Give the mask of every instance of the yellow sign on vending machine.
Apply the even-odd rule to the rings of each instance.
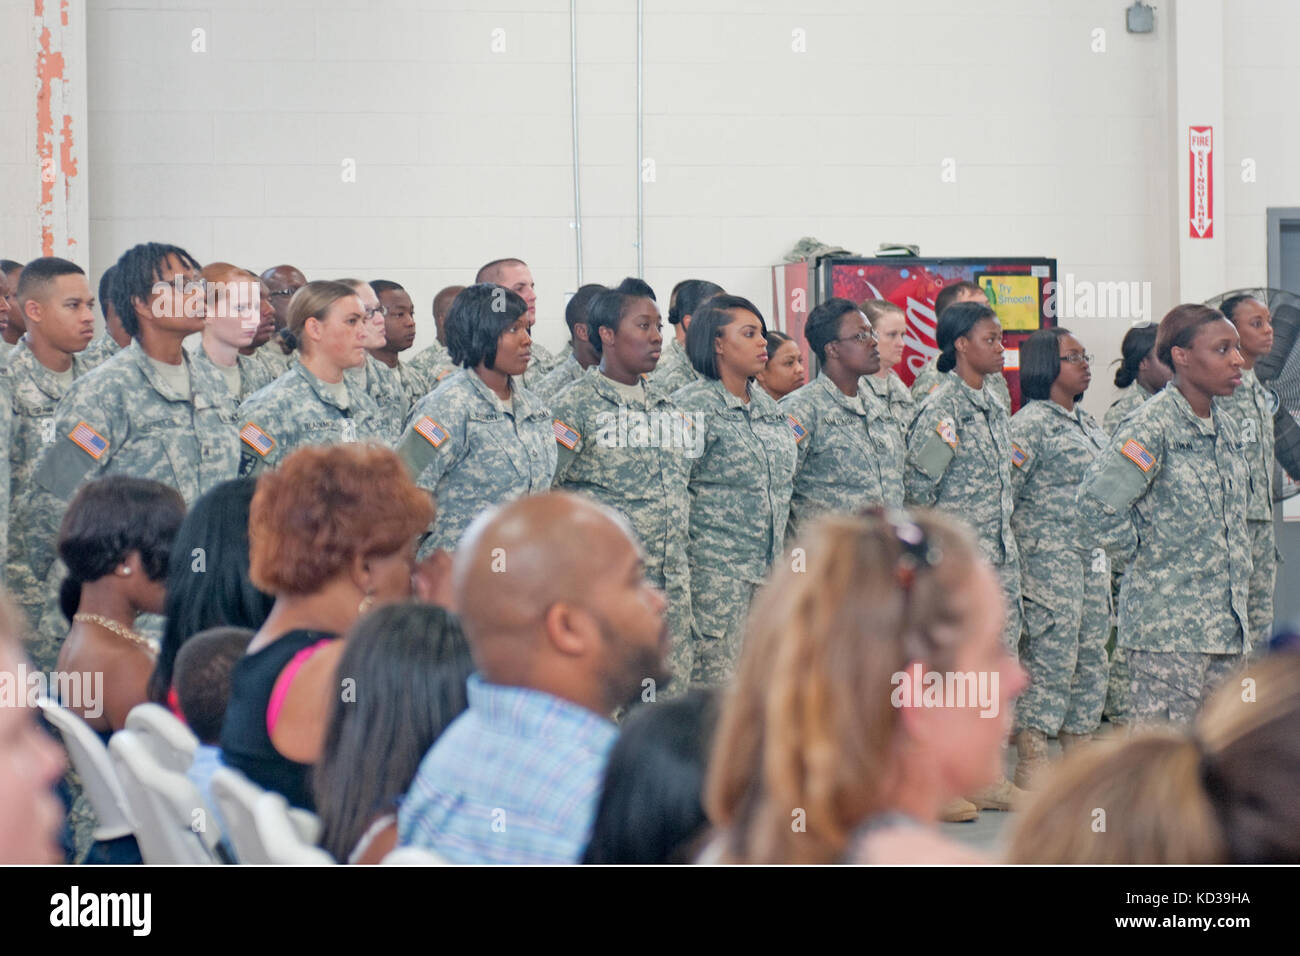
[[[1040,280],[1038,276],[995,274],[985,273],[977,277],[977,282],[984,291],[991,307],[997,314],[1004,331],[1034,331],[1040,328],[1041,302],[1040,295]]]

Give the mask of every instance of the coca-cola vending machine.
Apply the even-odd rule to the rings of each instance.
[[[1050,301],[1056,285],[1056,259],[1044,258],[990,257],[940,258],[902,257],[865,258],[832,256],[773,267],[774,318],[776,326],[798,341],[807,363],[809,357],[802,326],[812,308],[829,297],[843,297],[859,303],[868,299],[886,299],[903,308],[907,323],[903,358],[894,369],[909,386],[921,369],[936,353],[934,301],[942,287],[965,280],[981,286],[1001,321],[1006,352],[1004,370],[1015,410],[1020,406],[1019,375],[1019,346],[1034,330],[1055,325]]]

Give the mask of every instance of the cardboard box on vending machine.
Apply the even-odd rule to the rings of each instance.
[[[802,328],[812,307],[834,296],[858,302],[882,298],[901,306],[906,316],[905,350],[901,362],[893,368],[909,387],[920,370],[937,354],[934,302],[941,288],[959,281],[971,281],[983,288],[1001,323],[1006,352],[1004,370],[1015,411],[1021,404],[1019,381],[1019,345],[1035,330],[1056,325],[1049,301],[1056,283],[1057,265],[1054,258],[988,257],[940,258],[900,256],[868,258],[835,255],[772,267],[775,326],[798,341],[811,377],[815,374]]]

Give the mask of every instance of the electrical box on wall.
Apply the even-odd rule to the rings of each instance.
[[[1126,12],[1127,16],[1127,30],[1131,33],[1150,33],[1154,31],[1154,7],[1148,5],[1141,0],[1137,0]]]

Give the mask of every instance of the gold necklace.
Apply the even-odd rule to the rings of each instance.
[[[157,652],[152,643],[142,635],[119,622],[98,614],[77,612],[73,617],[74,622],[93,623],[123,638],[144,648],[156,656]]]

